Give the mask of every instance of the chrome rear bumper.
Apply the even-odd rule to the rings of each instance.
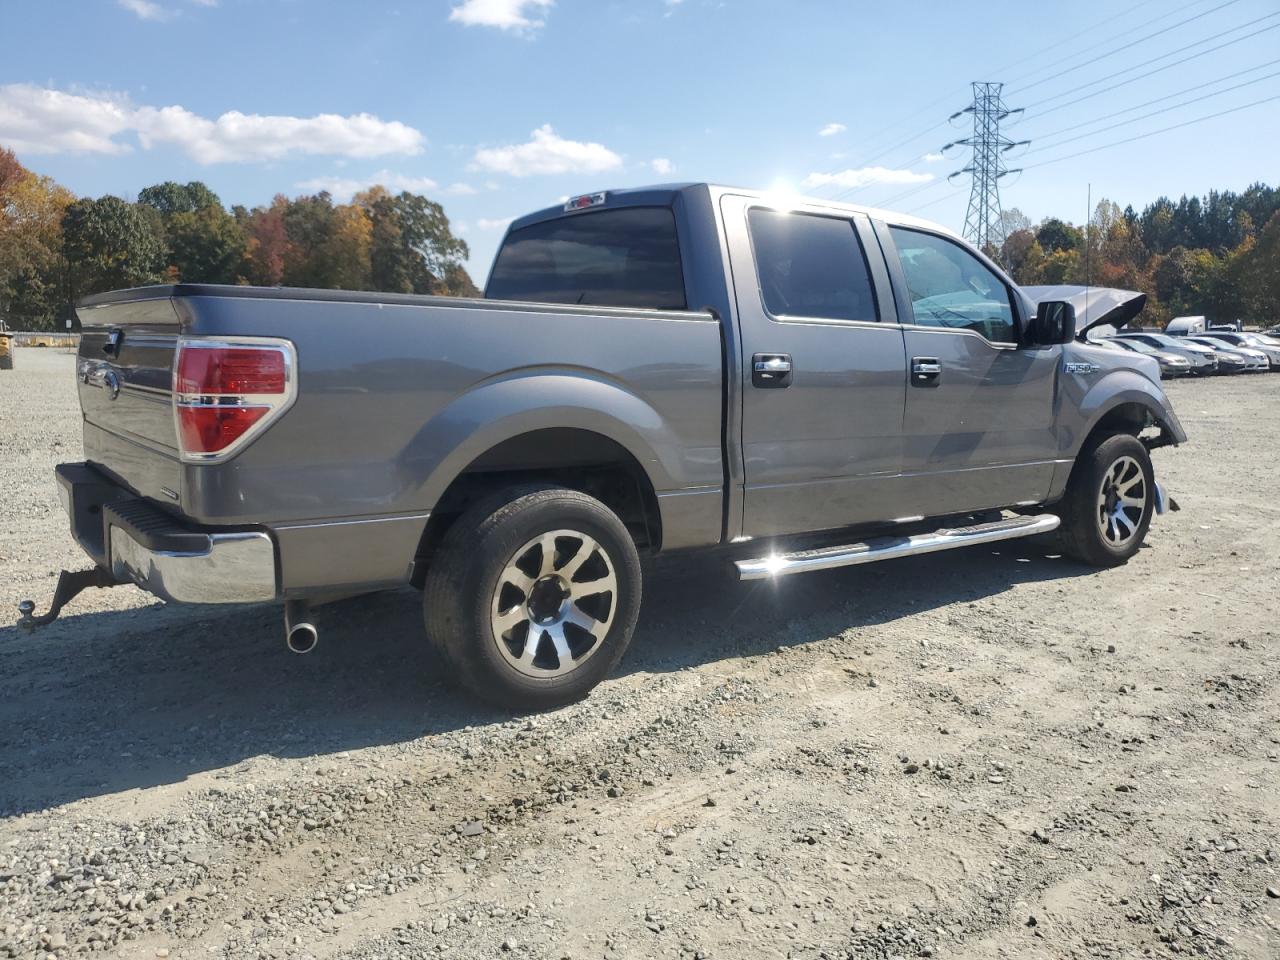
[[[238,603],[270,601],[276,598],[275,549],[269,535],[264,532],[243,532],[206,535],[207,547],[196,551],[172,551],[144,546],[126,527],[111,525],[109,538],[112,574],[117,580],[133,582],[143,589],[167,601],[193,603]]]
[[[270,601],[278,597],[276,544],[270,534],[260,529],[211,529],[189,524],[138,498],[87,464],[62,464],[56,469],[60,498],[69,515],[73,537],[100,568],[108,571],[115,580],[134,583],[165,601],[193,603],[244,603]]]

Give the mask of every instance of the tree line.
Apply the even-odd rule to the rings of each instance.
[[[1104,199],[1096,207],[1088,223],[1082,227],[1051,217],[1034,226],[1016,208],[1005,213],[1006,240],[997,255],[1020,284],[1085,284],[1147,292],[1149,301],[1139,322],[1148,327],[1165,324],[1175,316],[1204,315],[1212,322],[1243,321],[1267,326],[1280,322],[1280,190],[1257,182],[1240,193],[1211,191],[1204,198],[1185,195],[1175,202],[1163,196],[1139,211]]]
[[[463,264],[470,254],[466,243],[454,235],[441,205],[423,196],[375,186],[338,205],[327,192],[290,199],[278,194],[268,206],[227,208],[205,184],[166,182],[143,189],[133,203],[114,196],[79,198],[50,179],[27,170],[10,151],[0,147],[0,321],[15,329],[62,329],[77,299],[96,292],[160,282],[195,282],[291,286],[470,296],[479,295]],[[1051,216],[1035,226],[1015,208],[1004,213],[1006,240],[996,254],[1020,284],[1088,284],[1145,291],[1150,299],[1141,322],[1155,326],[1177,315],[1203,314],[1213,321],[1280,322],[1280,190],[1258,182],[1240,193],[1211,191],[1206,197],[1159,198],[1139,212],[1103,199],[1083,227]]]
[[[165,182],[141,190],[135,203],[113,196],[79,198],[51,179],[26,169],[11,151],[0,146],[0,321],[12,329],[61,330],[80,297],[109,290],[155,283],[190,282],[292,286],[462,296],[480,295],[463,264],[470,254],[466,242],[453,235],[442,205],[409,191],[394,195],[379,185],[355,195],[349,204],[336,204],[327,192],[293,198],[277,195],[269,206],[225,208],[217,195],[201,182]]]

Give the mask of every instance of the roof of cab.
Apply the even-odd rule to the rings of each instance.
[[[678,193],[700,189],[708,191],[716,202],[723,195],[743,196],[763,200],[769,205],[781,209],[814,209],[861,214],[893,224],[919,227],[957,237],[955,231],[934,222],[893,211],[782,192],[744,188],[701,182],[678,182],[591,192],[607,195],[603,209],[620,206],[658,206],[670,204]],[[562,203],[527,214],[512,221],[508,228],[509,232],[540,222],[561,217],[587,214],[602,210],[600,205],[569,212]]]

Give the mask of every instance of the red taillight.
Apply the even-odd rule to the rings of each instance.
[[[286,341],[270,340],[228,343],[194,339],[179,341],[173,376],[173,395],[180,452],[184,460],[209,461],[228,458],[254,434],[262,430],[291,404],[295,394],[293,347]]]
[[[183,452],[205,454],[221,451],[229,447],[267,414],[271,408],[263,406],[197,406],[179,405],[178,410],[178,421],[181,445]]]
[[[218,395],[283,394],[286,388],[286,366],[284,353],[276,349],[233,347],[204,347],[196,348],[186,345],[179,355],[175,386],[176,393],[190,395]]]

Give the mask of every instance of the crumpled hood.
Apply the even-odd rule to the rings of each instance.
[[[1108,325],[1114,328],[1113,333],[1137,316],[1144,308],[1147,297],[1143,293],[1112,288],[1090,287],[1075,285],[1027,286],[1019,288],[1036,304],[1045,301],[1065,301],[1071,303],[1076,313],[1076,335],[1082,338],[1086,332],[1100,326]]]

